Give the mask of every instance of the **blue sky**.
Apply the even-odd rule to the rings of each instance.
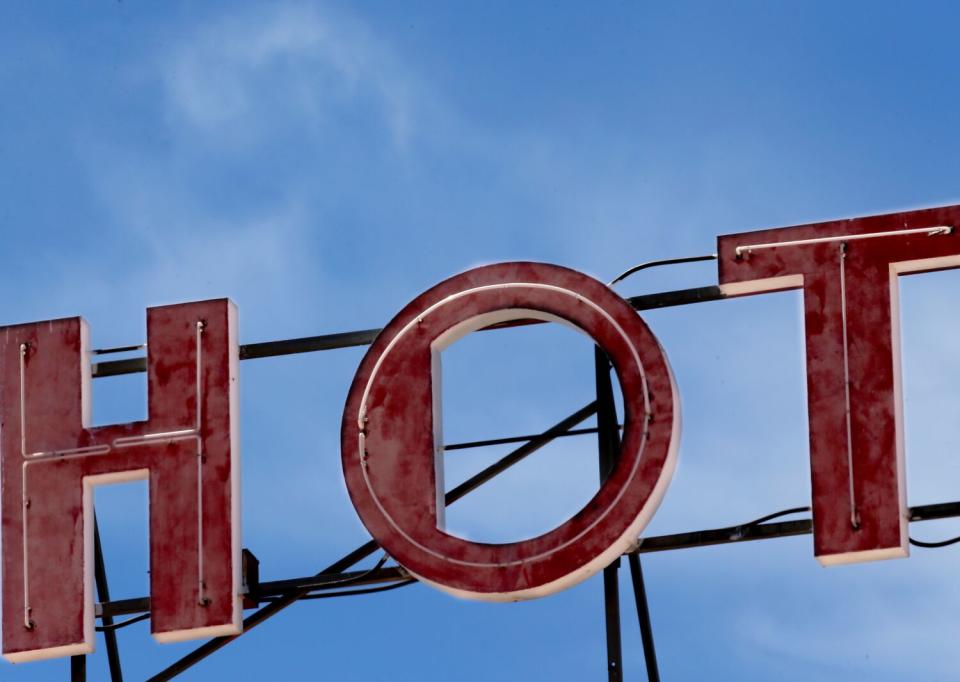
[[[77,4],[7,3],[0,11],[0,229],[5,245],[0,281],[0,325],[82,314],[98,347],[142,342],[146,306],[229,295],[239,305],[242,343],[380,326],[421,290],[472,265],[529,258],[575,267],[606,281],[635,262],[713,252],[716,234],[960,202],[956,9],[952,3],[624,3],[134,3]],[[909,560],[822,569],[808,537],[645,556],[644,564],[663,679],[952,679],[960,662],[956,549],[915,550]],[[601,582],[596,577],[555,597],[516,605],[466,603],[419,585],[382,595],[298,604],[200,665],[183,679],[215,679],[232,675],[378,680],[605,679]],[[683,398],[684,428],[679,467],[650,534],[722,526],[809,502],[800,296],[786,293],[644,314],[670,356]],[[260,557],[265,580],[313,573],[367,539],[345,494],[339,467],[339,413],[362,349],[242,363],[243,543]],[[445,353],[445,428],[448,441],[539,431],[591,399],[590,343],[564,330],[544,327],[471,336]],[[902,282],[909,502],[919,504],[958,499],[960,445],[957,272],[914,276]],[[557,442],[451,512],[450,525],[471,538],[504,539],[538,533],[573,512],[597,488],[593,438]],[[114,597],[142,596],[146,588],[145,486],[135,484],[99,491],[97,497]],[[142,680],[192,647],[155,644],[143,623],[120,632],[127,678]],[[96,423],[134,420],[145,414],[143,377],[95,381]],[[626,295],[715,283],[712,264],[647,272],[618,287]],[[626,678],[644,679],[636,622],[625,593],[623,618]],[[0,667],[4,681],[65,679],[69,667],[62,661]],[[503,451],[451,453],[447,481],[454,485]],[[913,535],[932,540],[957,534],[956,522],[914,524]],[[102,642],[89,662],[91,679],[106,677]]]

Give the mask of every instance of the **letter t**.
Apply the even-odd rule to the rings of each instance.
[[[730,297],[802,287],[805,316],[806,359],[815,556],[824,565],[908,556],[908,513],[905,485],[897,275],[960,267],[960,207],[956,206],[723,236],[718,239],[719,279],[723,292]]]

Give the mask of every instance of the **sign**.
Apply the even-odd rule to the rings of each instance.
[[[236,310],[228,300],[218,300],[148,309],[148,418],[146,422],[90,427],[90,375],[88,327],[80,317],[0,328],[0,470],[2,474],[3,654],[8,661],[18,662],[93,652],[94,641],[93,576],[93,486],[147,478],[149,485],[151,621],[153,635],[160,643],[241,632],[240,580],[238,403]]]
[[[901,557],[909,554],[904,455],[904,443],[898,297],[898,276],[960,267],[960,207],[949,207],[723,236],[718,239],[719,277],[723,292],[730,296],[794,289],[803,290],[815,556],[824,565]]]
[[[543,596],[578,583],[607,565],[633,542],[655,512],[673,472],[679,438],[680,402],[667,359],[652,333],[626,301],[595,279],[569,269],[537,263],[506,263],[469,270],[430,289],[402,310],[379,335],[361,363],[348,395],[342,426],[342,457],[347,488],[363,523],[384,549],[419,579],[458,596],[505,601]],[[586,507],[551,532],[521,542],[498,544],[477,543],[444,532],[440,352],[465,334],[492,325],[525,318],[564,323],[586,334],[607,353],[619,378],[624,398],[624,430],[620,455],[615,469]]]
[[[679,440],[680,400],[664,350],[634,309],[609,287],[581,273],[554,265],[520,262],[483,266],[450,278],[415,298],[381,331],[362,360],[348,393],[341,426],[342,463],[347,487],[360,518],[376,542],[419,580],[465,598],[502,601],[541,597],[583,581],[631,546],[654,514],[673,473]],[[90,370],[87,326],[79,317],[0,328],[0,510],[2,514],[3,656],[15,662],[93,651],[92,489],[101,483],[149,479],[152,631],[159,642],[239,633],[241,629],[236,310],[227,300],[218,300],[148,309],[148,420],[93,428],[89,422]],[[798,288],[803,292],[815,557],[825,565],[902,557],[908,555],[897,280],[900,275],[960,267],[960,206],[720,236],[718,240],[719,286],[725,298]],[[471,331],[519,320],[542,320],[568,325],[587,335],[609,358],[623,391],[624,425],[621,452],[610,475],[587,505],[559,527],[532,539],[502,544],[476,543],[445,532],[440,357],[443,350]]]

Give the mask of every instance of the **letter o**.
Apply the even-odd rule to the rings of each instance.
[[[363,523],[381,547],[418,579],[457,596],[490,601],[511,601],[548,595],[581,582],[610,563],[634,542],[657,508],[673,473],[679,441],[680,409],[676,386],[665,354],[645,323],[626,301],[602,283],[577,271],[545,263],[513,262],[475,268],[440,283],[413,300],[380,333],[361,362],[346,400],[341,435],[343,469],[349,494]],[[444,532],[443,489],[438,476],[442,454],[438,359],[441,351],[466,333],[497,323],[532,318],[565,323],[588,335],[610,357],[622,388],[625,420],[620,456],[612,473],[585,507],[552,531],[523,541],[499,544],[473,542]]]

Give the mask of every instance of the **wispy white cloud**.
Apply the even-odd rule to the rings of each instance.
[[[340,125],[344,124],[337,111],[356,99],[372,102],[396,145],[403,148],[417,127],[417,109],[424,106],[427,95],[395,54],[363,25],[344,14],[310,5],[287,3],[239,12],[204,25],[162,58],[161,69],[171,115],[202,133],[233,143],[255,140],[295,121],[303,134],[331,120]]]

